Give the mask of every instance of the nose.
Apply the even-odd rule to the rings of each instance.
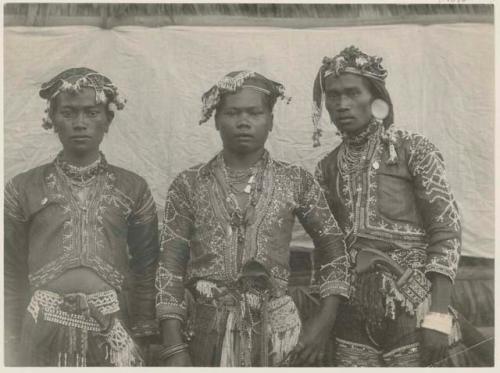
[[[238,115],[237,122],[237,128],[246,127],[250,127],[251,125],[250,118],[249,114],[245,113],[240,113],[242,114]]]
[[[86,119],[84,113],[82,112],[77,114],[73,121],[73,127],[76,129],[83,129],[87,127]]]
[[[337,111],[342,112],[344,112],[349,110],[351,105],[351,100],[345,95],[341,95],[337,103]]]

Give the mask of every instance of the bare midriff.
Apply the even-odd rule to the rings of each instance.
[[[44,289],[47,290],[62,294],[73,293],[84,293],[89,294],[113,289],[113,287],[100,277],[96,272],[89,268],[81,267],[66,270],[62,275],[51,281],[44,286]]]

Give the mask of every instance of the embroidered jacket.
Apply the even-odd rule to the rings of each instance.
[[[6,323],[15,335],[19,330],[19,324],[29,298],[29,293],[35,291],[70,269],[81,266],[91,268],[104,280],[118,291],[125,290],[129,293],[129,316],[133,333],[139,336],[156,333],[154,292],[154,275],[159,254],[157,212],[152,196],[145,180],[132,172],[107,164],[103,157],[102,166],[90,191],[85,205],[81,206],[71,190],[65,175],[55,162],[43,165],[16,176],[5,185],[4,228],[4,264]]]
[[[331,209],[344,232],[349,254],[352,261],[358,249],[363,246],[370,246],[384,250],[405,267],[421,268],[426,272],[437,272],[449,277],[453,281],[456,275],[461,246],[461,227],[457,205],[451,192],[446,176],[443,158],[438,149],[427,139],[423,136],[392,128],[387,137],[380,128],[369,136],[365,161],[360,162],[360,168],[351,173],[339,171],[339,159],[346,146],[345,141],[319,162],[316,171],[316,177],[325,190],[325,194]],[[390,160],[395,149],[394,162]]]
[[[160,262],[156,278],[158,291],[157,300],[157,315],[160,319],[173,317],[185,319],[186,307],[184,300],[185,287],[200,279],[226,284],[235,282],[243,265],[252,259],[261,263],[268,271],[279,288],[286,292],[289,275],[289,247],[295,215],[313,239],[321,266],[319,272],[320,295],[324,297],[334,294],[348,296],[348,265],[342,233],[330,211],[320,187],[312,175],[300,167],[269,158],[263,172],[262,191],[255,208],[256,217],[253,223],[246,229],[243,247],[238,244],[238,237],[231,227],[229,214],[225,207],[222,188],[215,174],[218,165],[216,157],[209,162],[189,169],[179,174],[170,187],[167,195],[164,224],[161,234]]]

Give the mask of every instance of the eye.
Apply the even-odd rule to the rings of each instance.
[[[64,110],[59,113],[65,118],[68,119],[72,117],[72,112],[68,110]]]
[[[337,92],[331,91],[327,91],[326,94],[326,98],[331,99],[333,99],[338,98],[339,94]]]
[[[237,111],[235,110],[226,110],[225,112],[224,110],[224,115],[229,116],[233,116],[237,115]]]
[[[94,118],[100,113],[97,111],[89,111],[87,114],[89,117]]]
[[[261,109],[251,109],[249,112],[249,113],[251,116],[255,116],[263,114],[265,112]]]
[[[357,89],[351,89],[353,90],[349,90],[348,93],[349,97],[356,97],[360,95],[362,93]]]

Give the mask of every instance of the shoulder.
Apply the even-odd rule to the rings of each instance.
[[[42,165],[21,173],[12,178],[6,183],[4,193],[4,209],[7,215],[19,221],[27,221],[25,217],[25,210],[29,210],[30,202],[31,201],[35,200],[39,202],[42,201],[45,195],[45,184],[49,181],[48,177],[54,167],[52,163]]]
[[[288,176],[295,176],[295,175],[299,176],[305,173],[307,174],[308,172],[306,169],[299,165],[281,160],[273,159],[270,161],[272,162],[272,166],[274,170],[277,174],[282,174]]]
[[[398,154],[402,154],[408,166],[411,170],[416,171],[420,165],[432,164],[436,161],[443,162],[443,158],[437,147],[425,135],[396,128],[391,128],[387,131],[387,135],[392,138],[391,141],[395,143]]]
[[[315,183],[315,180],[313,174],[303,167],[299,165],[279,160],[272,159],[272,165],[275,176],[280,180],[286,181],[287,184],[292,183],[290,184],[296,187],[301,187]]]
[[[14,188],[18,190],[21,190],[25,188],[42,187],[43,181],[53,168],[53,163],[46,163],[48,164],[41,165],[16,175],[12,178],[6,183],[6,188]]]
[[[392,136],[396,143],[399,147],[403,147],[411,153],[417,151],[431,151],[436,150],[436,146],[425,136],[419,133],[414,132],[392,126],[387,132],[389,136]]]
[[[146,180],[141,176],[134,172],[117,166],[108,164],[108,169],[111,174],[116,178],[117,184],[126,188],[130,187],[135,189],[139,188],[141,189],[149,187]]]
[[[209,167],[207,163],[201,163],[196,165],[182,171],[174,178],[173,184],[191,184],[197,180],[208,175],[209,173]]]

